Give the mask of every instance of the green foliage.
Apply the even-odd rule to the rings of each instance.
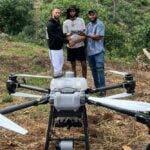
[[[120,57],[126,57],[133,58],[137,56],[137,55],[141,50],[141,49],[145,47],[148,48],[150,47],[150,25],[149,27],[150,21],[150,1],[148,0],[119,0],[113,0],[115,1],[109,0],[99,0],[99,4],[100,3],[108,9],[107,14],[108,14],[106,22],[107,22],[106,26],[108,31],[107,30],[106,45],[107,51],[109,51],[111,55],[111,56]],[[118,44],[111,42],[113,41],[117,41],[115,40],[120,41],[116,43]],[[111,29],[113,29],[115,25],[115,30]],[[115,32],[116,34],[113,33]]]
[[[142,26],[138,25],[134,27],[132,34],[134,35],[132,38],[133,45],[134,47],[138,46],[140,50],[145,47],[150,47],[150,39],[149,41],[150,35],[150,24],[145,24]]]
[[[12,102],[13,101],[13,97],[11,95],[7,94],[5,94],[2,98],[2,102],[5,103]]]
[[[19,39],[23,40],[27,42],[34,42],[35,36],[35,31],[36,33],[34,24],[30,24],[32,25],[26,25],[21,32],[20,31],[18,35],[17,35]]]
[[[0,30],[3,32],[11,34],[16,34],[22,31],[23,27],[31,23],[32,21],[32,11],[31,11],[33,6],[32,1],[33,0],[0,0]]]
[[[47,46],[45,34],[46,25],[48,21],[51,16],[51,12],[54,7],[60,7],[62,11],[61,24],[65,20],[66,16],[66,9],[71,5],[75,5],[80,8],[80,15],[85,21],[87,25],[88,21],[87,11],[93,8],[98,11],[98,18],[104,22],[106,26],[105,44],[106,50],[110,56],[122,58],[127,57],[132,58],[136,57],[139,52],[140,52],[142,48],[149,48],[150,46],[150,4],[150,0],[90,0],[43,0],[43,4],[39,12],[40,16],[38,24],[35,29],[35,24],[33,23],[32,16],[32,4],[31,0],[19,0],[21,1],[13,0],[0,0],[0,30],[9,33],[16,33],[20,32],[19,35],[19,39],[23,39],[26,41],[34,42],[43,45]],[[21,7],[15,7],[19,5]]]
[[[123,57],[125,55],[124,50],[125,45],[123,44],[125,44],[126,34],[120,27],[115,24],[109,23],[111,24],[107,24],[106,29],[105,44],[105,46],[107,50],[111,56],[115,54],[116,54],[120,57]]]

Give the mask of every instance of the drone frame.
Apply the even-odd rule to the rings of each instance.
[[[55,109],[53,105],[51,105],[49,116],[46,139],[45,144],[45,150],[48,150],[49,146],[49,143],[54,140],[69,140],[73,141],[75,140],[84,141],[85,143],[85,148],[86,150],[90,150],[89,138],[88,129],[88,123],[86,109],[85,105],[81,106],[78,111],[74,112],[75,111],[60,111],[60,112]],[[77,117],[81,118],[83,123],[84,137],[80,139],[69,138],[65,138],[61,139],[62,138],[52,138],[52,129],[54,126],[54,122],[56,117]],[[34,100],[34,101],[27,102],[13,106],[0,110],[0,114],[6,114],[29,107],[34,106],[36,106],[49,103],[49,95],[51,90],[49,89],[41,88],[33,86],[22,84],[23,83],[17,81],[17,76],[15,75],[10,75],[8,81],[6,82],[6,86],[9,94],[15,93],[16,92],[16,88],[22,88],[31,90],[36,91],[47,94],[46,96],[41,97],[39,101]],[[112,110],[114,110],[121,113],[126,114],[135,118],[137,119],[135,120],[141,123],[146,124],[149,129],[149,135],[150,133],[150,113],[147,113],[131,111],[120,109],[114,107],[108,106],[104,104],[100,104],[88,99],[88,95],[86,98],[86,103],[94,105],[102,106]],[[87,89],[85,92],[87,95],[99,92],[104,91],[120,88],[125,88],[127,92],[133,94],[135,89],[135,80],[134,82],[133,77],[131,74],[127,74],[126,76],[125,74],[124,82],[115,85],[109,86],[108,86],[96,89]]]

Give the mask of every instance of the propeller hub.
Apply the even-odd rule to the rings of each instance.
[[[6,87],[8,91],[9,94],[14,93],[15,93],[15,92],[17,85],[16,86],[17,80],[17,76],[13,75],[10,75],[9,78],[6,83]]]
[[[136,84],[134,80],[133,79],[133,75],[132,74],[128,74],[126,75],[125,76],[125,87],[127,91],[127,93],[134,93],[135,92],[135,88]]]

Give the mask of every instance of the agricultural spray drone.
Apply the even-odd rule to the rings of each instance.
[[[48,78],[52,78],[48,76],[38,76],[23,74],[11,74],[6,84],[9,94],[16,96],[35,98],[39,98],[39,100],[30,101],[28,102],[16,105],[0,110],[0,126],[19,133],[22,134],[26,134],[28,131],[23,128],[2,115],[9,113],[29,107],[41,105],[49,103],[50,105],[50,109],[46,140],[45,143],[45,150],[48,150],[51,145],[50,144],[55,141],[56,150],[74,150],[74,141],[81,141],[85,143],[85,149],[88,150],[90,149],[88,130],[88,125],[86,109],[86,104],[101,106],[133,117],[139,122],[147,125],[150,130],[150,104],[145,102],[124,100],[120,98],[130,96],[134,93],[135,87],[135,82],[133,78],[132,74],[128,74],[117,72],[113,72],[125,75],[124,76],[124,81],[121,83],[96,89],[89,89],[87,83],[86,79],[81,77],[73,77],[73,72],[66,72],[66,76],[64,77],[51,79],[50,88],[43,88],[32,86],[27,85],[17,80],[17,77],[27,77]],[[64,138],[56,137],[55,139],[52,132],[54,128],[60,128],[65,127],[69,128],[74,127],[79,127],[83,129],[84,136],[79,138],[68,137]],[[93,97],[92,94],[102,92],[118,88],[123,88],[127,91],[124,93],[118,94],[106,97]],[[28,94],[26,93],[16,92],[17,88],[22,88],[40,92],[43,95]]]

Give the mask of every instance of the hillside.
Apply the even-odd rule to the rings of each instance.
[[[51,15],[51,10],[55,7],[60,7],[62,11],[61,24],[66,18],[66,11],[69,6],[73,4],[80,8],[80,16],[84,19],[87,24],[88,22],[88,17],[87,12],[91,9],[96,9],[98,13],[98,17],[103,21],[106,26],[105,43],[106,51],[109,55],[111,57],[127,58],[128,60],[133,59],[140,53],[141,53],[141,49],[150,47],[150,1],[148,0],[91,0],[45,0],[34,0],[36,1],[28,0],[22,0],[18,1],[14,0],[4,0],[0,2],[0,18],[2,18],[0,21],[0,33],[2,32],[13,35],[17,36],[19,40],[36,43],[40,45],[46,45],[45,36],[45,30],[47,22]]]
[[[87,106],[88,114],[89,127],[91,150],[118,150],[123,149],[123,146],[128,146],[134,150],[143,150],[150,141],[150,137],[147,133],[148,131],[146,127],[136,122],[131,118],[100,107]],[[1,76],[0,81],[0,108],[1,108],[26,101],[29,99],[17,98],[13,98],[13,101],[9,101],[5,86],[9,74],[13,72],[16,73],[25,73],[47,75],[51,75],[51,65],[48,58],[47,49],[30,43],[15,42],[11,41],[4,40],[0,40],[0,72]],[[43,149],[43,145],[44,145],[47,126],[48,117],[49,109],[49,104],[44,106],[34,107],[26,109],[7,115],[11,119],[16,122],[20,125],[27,129],[28,129],[29,133],[25,136],[19,135],[1,128],[0,131],[0,150],[9,149],[13,150],[28,149],[34,149],[39,150]],[[127,64],[122,62],[106,60],[106,70],[110,69],[122,71],[132,72],[135,78],[137,86],[135,96],[132,98],[145,101],[150,102],[150,71],[142,71],[137,69],[138,67],[136,63]],[[106,74],[107,85],[114,84],[120,82],[122,82],[122,78],[118,77],[108,74]],[[47,87],[49,86],[49,81],[45,80],[37,80],[30,79],[26,80],[31,84]],[[88,68],[88,83],[89,87],[93,87],[93,83],[90,71]],[[66,129],[61,130],[59,129],[57,133],[62,136],[67,135]],[[74,131],[69,133],[74,136],[80,136],[80,130],[72,130]],[[65,61],[64,71],[70,69],[70,65]],[[106,94],[121,92],[123,90],[114,90]],[[79,143],[77,149],[83,150],[83,145]],[[78,74],[81,74],[79,67],[78,69]]]

